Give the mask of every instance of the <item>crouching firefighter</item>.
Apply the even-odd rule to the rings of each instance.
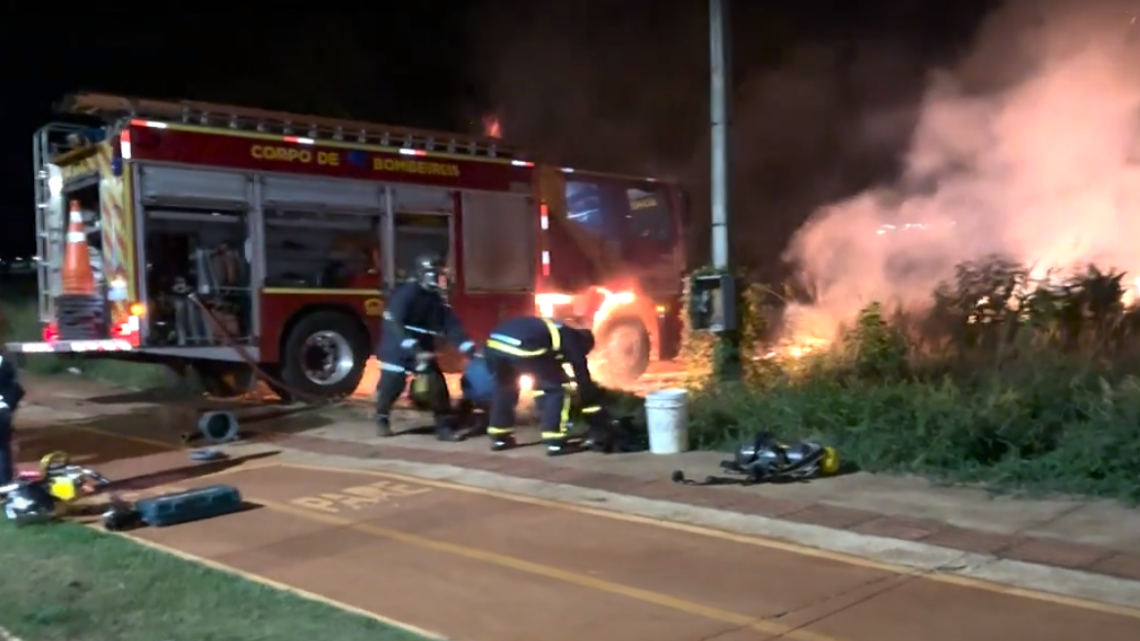
[[[444,296],[450,285],[445,263],[439,256],[427,255],[416,260],[416,280],[399,285],[392,293],[383,315],[380,346],[377,354],[381,371],[376,393],[377,397],[376,423],[378,435],[384,437],[393,435],[389,416],[393,406],[406,389],[409,372],[429,376],[429,404],[434,416],[437,439],[445,441],[462,440],[457,427],[446,382],[435,358],[438,340],[442,337],[469,356],[475,347]]]
[[[605,429],[606,417],[600,405],[601,392],[590,376],[587,360],[595,342],[592,330],[571,328],[540,317],[522,317],[504,322],[491,332],[483,353],[494,381],[495,390],[491,403],[488,434],[492,440],[492,450],[501,451],[517,445],[513,433],[519,394],[519,380],[522,375],[530,375],[534,381],[535,401],[540,414],[541,437],[549,455],[564,454],[568,449],[571,400],[567,388],[571,382],[564,368],[565,363],[570,365],[582,406],[581,413],[590,426],[592,439]]]
[[[13,361],[0,352],[0,486],[13,482],[15,477],[14,444],[14,434],[13,417],[16,410],[25,393],[18,379],[18,371]]]

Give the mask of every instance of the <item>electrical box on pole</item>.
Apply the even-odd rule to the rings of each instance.
[[[691,328],[698,331],[707,331],[718,334],[737,331],[738,321],[737,298],[735,278],[729,273],[715,273],[692,276],[689,286],[689,315]]]

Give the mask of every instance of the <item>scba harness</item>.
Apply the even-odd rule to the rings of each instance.
[[[703,481],[688,480],[682,470],[673,472],[673,481],[689,485],[757,484],[767,482],[794,482],[835,475],[842,469],[837,449],[814,441],[779,442],[770,432],[758,432],[753,439],[741,443],[732,459],[721,462],[721,469],[737,475],[742,475],[744,479],[709,476]]]

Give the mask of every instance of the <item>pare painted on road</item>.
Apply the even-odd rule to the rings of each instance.
[[[292,499],[288,502],[296,506],[331,514],[353,511],[394,501],[419,496],[430,492],[434,488],[404,483],[393,480],[379,480],[366,484],[345,488],[336,492],[326,493]]]

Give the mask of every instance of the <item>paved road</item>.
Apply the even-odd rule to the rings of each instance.
[[[919,576],[907,571],[760,539],[637,518],[438,482],[390,475],[262,463],[255,469],[231,471],[222,479],[241,488],[249,500],[263,507],[236,515],[174,528],[139,531],[138,538],[453,638],[480,641],[531,640],[557,641],[654,639],[664,641],[796,639],[805,641],[1071,641],[1085,637],[1106,641],[1134,641],[1140,631],[1140,611],[1012,590],[959,578]]]

